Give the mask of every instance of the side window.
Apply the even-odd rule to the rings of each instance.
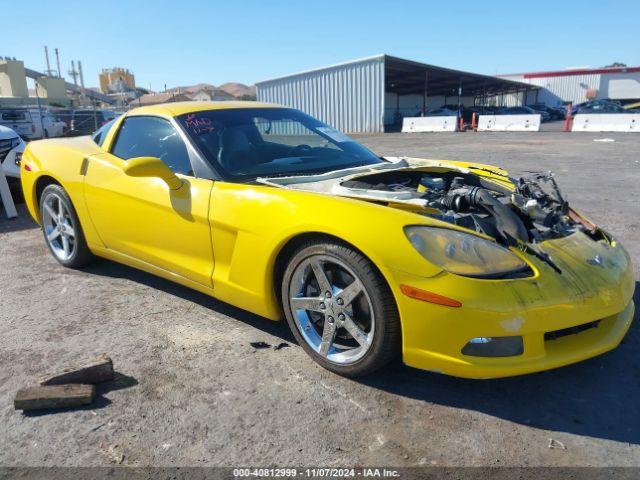
[[[115,120],[111,120],[111,121],[105,124],[97,131],[93,134],[92,139],[94,142],[100,146],[103,144],[109,130],[113,124]]]
[[[164,162],[176,173],[193,176],[193,171],[186,146],[174,128],[167,120],[156,117],[146,116],[133,116],[125,119],[120,128],[114,145],[111,150],[112,154],[125,160],[136,157],[148,156],[160,158]]]

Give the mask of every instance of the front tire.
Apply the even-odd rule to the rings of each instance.
[[[324,368],[347,377],[355,377],[369,374],[381,368],[399,355],[401,333],[398,311],[392,294],[384,279],[372,263],[360,253],[349,247],[336,242],[326,241],[311,241],[300,246],[292,255],[284,272],[281,290],[282,304],[287,321],[298,342],[311,357]]]
[[[70,268],[80,268],[89,263],[94,258],[87,245],[77,214],[67,193],[59,184],[49,184],[43,191],[40,197],[40,218],[45,241],[50,251],[56,260],[64,266]]]

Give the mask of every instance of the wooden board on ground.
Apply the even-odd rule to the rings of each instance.
[[[74,407],[90,404],[93,400],[95,396],[95,385],[69,384],[66,385],[40,386],[24,388],[18,391],[14,400],[14,408],[17,410],[35,410]]]
[[[98,357],[82,365],[63,369],[59,372],[42,376],[39,380],[40,385],[56,385],[76,383],[87,384],[93,384],[113,380],[114,376],[113,365],[112,360],[104,353]]]

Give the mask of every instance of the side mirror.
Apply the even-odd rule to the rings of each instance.
[[[166,164],[160,159],[156,157],[136,157],[125,161],[124,171],[127,175],[135,177],[153,177],[160,178],[165,181],[171,190],[175,190],[181,188],[182,182]]]

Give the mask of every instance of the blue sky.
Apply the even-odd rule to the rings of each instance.
[[[74,1],[0,0],[3,21],[0,27],[0,55],[16,56],[32,68],[45,70],[43,45],[60,48],[62,68],[67,72],[71,59],[82,60],[87,86],[96,86],[98,72],[105,67],[120,66],[132,69],[140,86],[160,91],[164,87],[207,82],[217,85],[231,80],[250,84],[264,79],[361,57],[383,53],[442,66],[489,74],[558,69],[579,66],[597,67],[617,61],[640,66],[640,0],[594,1],[508,1],[348,0],[294,1],[288,0],[184,1]]]

